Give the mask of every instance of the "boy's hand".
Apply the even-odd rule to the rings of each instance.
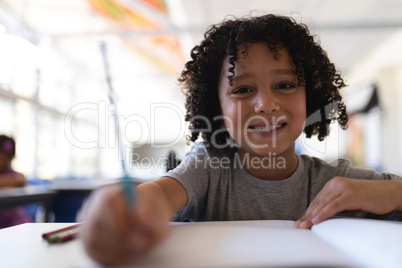
[[[90,197],[82,213],[84,222],[81,234],[85,249],[89,256],[96,261],[104,265],[115,265],[126,264],[137,259],[145,252],[160,241],[167,235],[169,226],[169,216],[166,209],[161,202],[158,202],[151,197],[147,196],[147,191],[137,191],[137,200],[131,209],[127,205],[120,185],[111,185],[98,190]]]
[[[324,187],[313,200],[303,216],[299,220],[295,222],[295,227],[306,229],[311,228],[313,224],[317,224],[329,218],[342,211],[361,211],[370,212],[376,214],[385,214],[401,206],[401,181],[385,181],[363,180],[358,180],[341,177],[337,177],[327,182]]]

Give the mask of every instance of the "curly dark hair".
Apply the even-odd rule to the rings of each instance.
[[[221,129],[222,121],[215,119],[222,114],[218,96],[218,85],[222,66],[226,58],[231,67],[227,70],[232,74],[227,77],[230,83],[235,75],[234,71],[239,47],[247,48],[247,44],[259,42],[265,42],[275,58],[280,56],[278,49],[286,48],[295,65],[298,80],[300,85],[304,85],[306,89],[306,112],[307,120],[304,132],[308,138],[316,134],[321,142],[329,133],[329,124],[336,119],[342,128],[346,130],[348,119],[345,105],[340,94],[340,89],[346,86],[341,76],[330,61],[326,53],[310,33],[306,25],[301,23],[297,23],[293,18],[289,17],[269,14],[263,16],[226,19],[219,24],[210,26],[204,36],[205,39],[191,50],[191,60],[187,62],[178,80],[183,87],[186,98],[185,106],[187,111],[185,120],[189,122],[190,135],[186,138],[193,143],[202,134],[205,144],[226,144],[230,138],[228,132]]]

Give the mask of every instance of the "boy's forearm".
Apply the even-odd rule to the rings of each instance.
[[[137,191],[139,198],[139,202],[147,202],[147,208],[150,208],[157,213],[161,215],[172,215],[168,201],[166,196],[163,190],[159,185],[154,182],[149,182],[142,184],[137,187]]]
[[[138,186],[137,190],[141,196],[148,198],[152,198],[152,201],[158,203],[157,207],[162,207],[167,210],[166,212],[172,217],[175,213],[185,205],[187,201],[187,195],[184,189],[181,184],[170,178],[164,177],[155,181],[144,183]]]

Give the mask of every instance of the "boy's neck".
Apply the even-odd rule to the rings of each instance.
[[[298,159],[293,148],[293,150],[288,150],[280,155],[272,154],[265,156],[258,156],[249,154],[239,149],[239,155],[241,163],[243,163],[243,167],[247,172],[256,177],[263,180],[272,181],[278,181],[283,180],[289,178],[293,174],[296,169],[298,165]]]

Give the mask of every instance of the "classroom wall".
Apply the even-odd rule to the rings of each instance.
[[[402,81],[402,54],[399,49],[402,47],[402,30],[395,32],[395,34],[387,39],[379,46],[362,60],[356,63],[349,76],[349,84],[356,86],[370,83],[376,85],[378,89],[381,111],[381,127],[382,164],[383,170],[402,175]]]
[[[383,166],[385,171],[388,171],[393,173],[402,174],[402,94],[402,65],[400,66],[395,66],[382,70],[379,74],[377,80],[379,89],[379,95],[381,103],[381,107],[383,111],[382,116],[382,133],[383,141],[382,139],[383,155]]]

